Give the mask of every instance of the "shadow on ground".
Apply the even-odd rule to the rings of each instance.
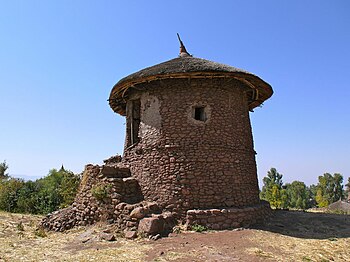
[[[257,229],[268,231],[285,235],[295,237],[309,239],[318,239],[341,238],[345,238],[350,237],[350,215],[327,214],[323,213],[316,213],[297,211],[289,211],[275,210],[274,214],[266,224],[254,227]]]

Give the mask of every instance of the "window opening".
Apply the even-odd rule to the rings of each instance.
[[[131,106],[130,111],[131,114],[129,122],[129,145],[132,145],[139,142],[139,137],[138,132],[139,134],[140,118],[140,113],[141,103],[139,99],[135,100],[132,100],[130,106]]]
[[[201,106],[203,107],[194,107],[194,119],[200,121],[206,121],[206,118],[205,107]]]

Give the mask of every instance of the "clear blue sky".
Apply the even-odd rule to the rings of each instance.
[[[151,1],[82,1],[76,0],[44,1],[4,1],[0,1],[0,133],[0,161],[6,160],[10,167],[9,171],[11,175],[28,179],[46,176],[50,168],[58,168],[62,165],[75,172],[81,172],[87,163],[101,164],[102,160],[123,151],[125,120],[110,109],[107,101],[111,88],[121,78],[140,69],[177,57],[179,48],[175,33],[179,32],[189,52],[195,56],[231,65],[252,72],[271,84],[275,92],[273,97],[251,115],[260,180],[272,166],[284,175],[284,181],[302,180],[308,184],[317,182],[317,177],[325,172],[340,172],[346,179],[350,174],[350,110],[348,105],[350,96],[349,80],[350,72],[350,1],[259,1]]]

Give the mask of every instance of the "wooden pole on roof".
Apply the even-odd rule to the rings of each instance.
[[[181,58],[183,56],[191,56],[187,51],[178,33],[177,32],[177,36],[180,43],[180,54]]]

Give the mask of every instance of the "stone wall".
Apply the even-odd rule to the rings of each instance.
[[[246,227],[250,226],[257,223],[262,223],[273,213],[268,202],[262,201],[259,205],[252,206],[241,208],[234,208],[212,209],[206,209],[188,210],[186,217],[186,224],[187,228],[197,225],[202,225],[209,229],[218,230],[235,228]]]
[[[138,86],[138,90],[129,93],[129,101],[127,105],[127,122],[131,121],[132,116],[128,108],[129,102],[136,98],[141,100],[141,121],[139,133],[140,139],[139,143],[125,148],[124,153],[124,162],[129,164],[132,175],[139,181],[144,198],[149,201],[156,201],[162,208],[181,214],[183,218],[188,209],[205,209],[231,207],[241,207],[259,204],[255,157],[248,108],[245,91],[246,87],[240,82],[233,79],[169,79]],[[207,121],[196,121],[193,116],[193,107],[205,107]]]
[[[138,232],[142,234],[161,233],[170,231],[176,222],[172,213],[168,212],[162,212],[157,203],[144,201],[140,189],[138,182],[135,178],[131,177],[128,167],[121,164],[107,163],[103,166],[93,165],[86,165],[78,192],[73,204],[67,208],[56,211],[48,215],[41,222],[41,226],[49,230],[58,231],[63,231],[71,228],[75,226],[84,226],[96,223],[101,221],[114,225],[116,230],[130,237],[136,237]]]

